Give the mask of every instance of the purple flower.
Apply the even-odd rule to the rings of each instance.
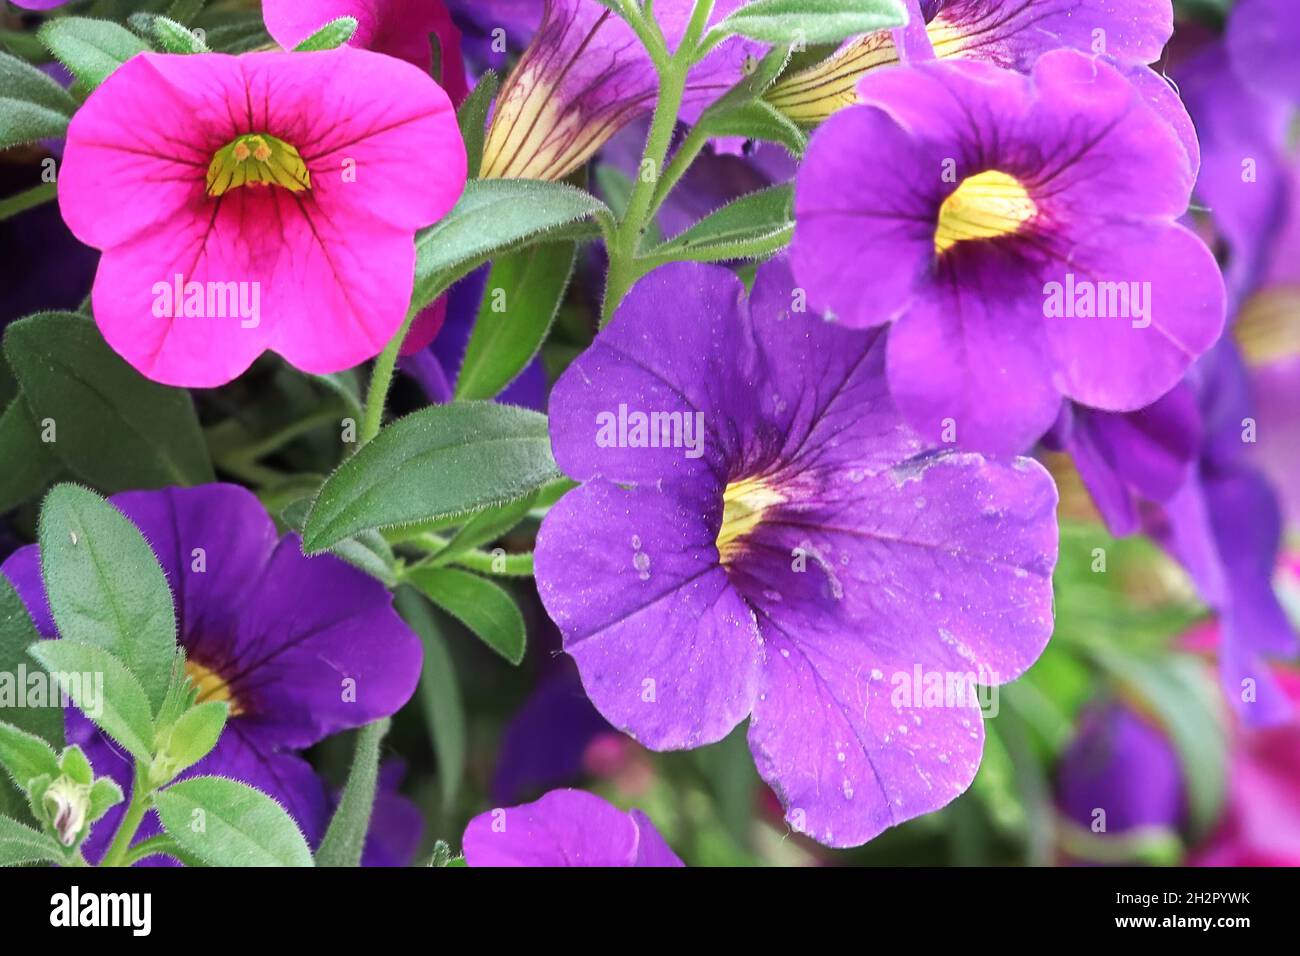
[[[1300,58],[1296,55],[1300,46],[1300,23],[1293,0],[1240,0],[1231,14],[1227,28],[1227,43],[1233,62],[1242,78],[1250,85],[1263,92],[1300,102]]]
[[[582,774],[589,748],[593,742],[615,733],[587,699],[572,663],[565,661],[565,666],[543,679],[510,721],[503,733],[491,790],[492,799],[504,803],[541,791],[551,786],[571,782]]]
[[[909,423],[925,437],[998,452],[1023,452],[1054,423],[1064,396],[1095,408],[1124,411],[1145,407],[1175,385],[1192,361],[1218,338],[1224,318],[1224,286],[1212,253],[1193,233],[1175,221],[1187,208],[1195,168],[1178,130],[1150,106],[1151,89],[1136,86],[1116,68],[1071,50],[1044,54],[1028,77],[977,62],[934,62],[871,73],[859,88],[865,105],[839,112],[815,133],[796,185],[796,228],[791,255],[797,279],[814,307],[830,311],[852,328],[892,323],[887,362],[890,390]]]
[[[118,494],[109,500],[142,531],[162,566],[174,596],[180,644],[186,649],[188,673],[203,700],[227,700],[231,716],[217,747],[183,776],[212,774],[237,778],[275,797],[294,816],[313,846],[324,832],[327,799],[320,779],[297,752],[333,734],[395,713],[412,696],[420,674],[421,643],[394,612],[390,595],[382,584],[333,556],[304,557],[296,534],[278,539],[274,524],[253,493],[235,485],[216,485]],[[0,569],[19,592],[43,637],[57,637],[40,576],[39,549],[33,545],[14,553]],[[78,712],[66,711],[68,742],[81,744],[99,773],[112,775],[129,795],[132,780],[129,759]],[[121,805],[96,826],[88,848],[94,854],[103,849],[122,812]],[[141,828],[141,837],[157,832],[156,820]]]
[[[626,866],[649,867],[679,867],[684,866],[641,810],[622,811],[600,798],[584,791],[565,789],[551,791],[535,802],[515,807],[495,809],[471,819],[463,835],[463,852],[470,867],[548,867],[569,866],[602,867]]]
[[[1200,140],[1202,160],[1195,187],[1196,198],[1209,210],[1216,235],[1228,246],[1224,274],[1230,301],[1229,312],[1235,311],[1263,280],[1272,248],[1288,207],[1288,160],[1285,152],[1291,112],[1285,104],[1259,95],[1246,86],[1231,67],[1222,43],[1214,42],[1176,70],[1179,89],[1194,122]]]
[[[1202,599],[1222,617],[1223,640],[1219,658],[1221,680],[1227,697],[1247,721],[1258,724],[1276,723],[1290,712],[1267,663],[1270,656],[1294,656],[1297,639],[1271,585],[1281,539],[1281,514],[1275,493],[1251,460],[1250,448],[1256,428],[1245,370],[1231,342],[1222,342],[1193,367],[1185,383],[1150,408],[1127,414],[1107,414],[1078,409],[1053,432],[1054,445],[1070,452],[1084,482],[1114,534],[1124,535],[1143,530],[1160,543],[1187,569]]]
[[[760,267],[750,297],[733,274],[719,267],[680,263],[655,270],[632,289],[612,322],[555,385],[550,406],[552,446],[561,469],[586,483],[563,498],[546,517],[536,543],[538,589],[595,706],[615,726],[655,751],[697,747],[719,740],[746,717],[758,771],[776,790],[794,827],[833,847],[861,844],[893,824],[943,806],[968,786],[979,763],[984,733],[973,686],[1012,680],[1036,659],[1052,630],[1050,574],[1056,557],[1055,488],[1038,463],[931,449],[901,420],[886,391],[882,334],[847,330],[808,312],[783,260]],[[922,694],[936,679],[948,685],[938,701]]]
[[[484,149],[481,177],[560,180],[581,165],[617,131],[635,119],[652,113],[658,92],[658,80],[650,57],[626,22],[597,0],[545,0],[544,14],[537,33],[501,89]],[[690,71],[681,115],[689,120],[743,78],[747,59],[762,51],[762,47],[734,37],[723,42]],[[694,7],[694,0],[660,0],[652,12],[671,50],[681,40]],[[718,0],[709,23],[714,24],[741,5],[744,0]]]
[[[1058,770],[1058,800],[1063,814],[1078,826],[1091,830],[1099,823],[1105,829],[1093,831],[1117,835],[1139,827],[1180,828],[1187,818],[1187,801],[1181,766],[1176,752],[1166,733],[1123,703],[1110,702],[1087,711],[1081,716],[1076,736],[1063,755]]]
[[[1112,57],[1124,65],[1155,63],[1173,31],[1171,0],[922,0],[920,7],[934,55],[942,59],[955,58],[981,61],[1028,73],[1040,55],[1064,47]],[[765,98],[793,120],[811,125],[822,121],[840,109],[860,101],[856,89],[859,80],[870,71],[898,63],[897,36],[887,30],[852,39],[827,60],[782,78]]]

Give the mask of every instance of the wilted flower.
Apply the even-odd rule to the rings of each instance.
[[[499,93],[484,150],[481,177],[559,180],[580,166],[618,130],[653,111],[658,93],[657,75],[649,55],[626,22],[598,0],[546,0],[541,25]],[[763,47],[732,37],[710,52],[689,74],[681,115],[690,120],[744,77],[746,66]],[[671,50],[680,42],[694,7],[694,0],[658,0],[652,11]],[[709,23],[715,23],[743,4],[743,0],[718,0]]]

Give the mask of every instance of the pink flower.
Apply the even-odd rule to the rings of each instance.
[[[414,232],[444,215],[457,202],[466,178],[466,157],[449,97],[426,73],[396,59],[346,47],[314,53],[139,55],[122,66],[92,95],[70,123],[58,190],[62,215],[77,238],[103,251],[91,298],[96,321],[109,344],[145,376],[175,386],[210,387],[229,382],[269,348],[308,373],[329,373],[354,366],[380,352],[402,323],[413,287]]]
[[[330,21],[346,16],[356,18],[359,26],[348,44],[403,59],[430,73],[433,61],[430,37],[435,35],[440,46],[441,82],[454,104],[458,105],[469,93],[461,51],[461,35],[442,0],[263,0],[263,17],[268,31],[276,42],[289,50]]]

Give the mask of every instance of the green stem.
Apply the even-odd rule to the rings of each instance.
[[[700,39],[713,11],[715,0],[698,0],[678,48],[669,57],[662,48],[662,35],[650,36],[645,21],[631,23],[647,47],[658,74],[659,88],[655,110],[633,190],[624,213],[607,248],[609,266],[602,315],[602,325],[608,322],[627,292],[646,270],[637,260],[637,253],[649,221],[662,197],[660,181],[669,174],[665,162],[680,113],[690,68],[697,62]],[[682,170],[673,173],[675,182],[682,175]],[[652,176],[645,176],[647,166],[654,171]],[[647,17],[653,17],[647,5]]]
[[[402,345],[419,310],[412,308],[408,313],[401,327],[376,360],[368,388],[361,427],[357,445],[358,449],[374,438],[380,431],[388,394]]]
[[[608,322],[622,299],[640,275],[635,258],[650,212],[655,190],[675,128],[685,89],[686,65],[675,56],[659,71],[660,86],[659,96],[643,156],[627,207],[608,248],[609,267],[601,324]],[[654,169],[654,176],[646,177],[644,171],[648,164]]]
[[[51,200],[57,197],[57,183],[43,183],[17,194],[0,200],[0,221],[6,220]]]
[[[117,867],[128,865],[127,858],[132,842],[150,805],[151,790],[147,788],[137,771],[130,802],[111,843],[100,865],[104,867]]]
[[[701,124],[695,124],[674,153],[656,187],[651,201],[650,214],[654,215],[667,197],[693,163],[709,139],[709,134]]]
[[[124,865],[130,866],[141,860],[151,856],[160,855],[170,855],[176,850],[176,844],[167,834],[159,834],[142,841],[130,849],[126,856]]]

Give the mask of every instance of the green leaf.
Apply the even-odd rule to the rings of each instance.
[[[169,730],[159,734],[155,764],[156,771],[151,770],[151,782],[156,786],[165,784],[202,759],[215,747],[226,725],[229,709],[226,702],[214,700],[198,704],[184,712]]]
[[[0,52],[0,112],[0,149],[36,141],[40,139],[62,137],[66,132],[68,119],[76,109],[76,102],[57,82],[40,70],[20,59]]]
[[[0,816],[0,866],[14,866],[24,864],[42,862],[62,862],[65,858],[65,853],[62,847],[51,837],[5,816]]]
[[[50,448],[73,473],[108,494],[122,490],[198,484],[214,481],[213,471],[189,393],[146,380],[110,350],[91,321],[73,313],[41,313],[12,324],[4,335],[4,350],[21,384],[34,420],[52,419],[57,432]]]
[[[90,89],[94,89],[122,64],[135,55],[150,49],[143,41],[124,27],[108,21],[76,17],[62,17],[46,21],[38,32],[38,37],[54,57],[62,63]]]
[[[467,168],[475,175],[481,167],[483,149],[486,136],[486,123],[491,106],[500,86],[500,77],[495,71],[489,70],[480,76],[473,90],[461,105],[457,113],[460,130],[465,143],[467,156]]]
[[[51,110],[67,118],[76,111],[76,101],[60,84],[43,71],[20,59],[5,53],[0,53],[0,86],[6,98],[35,104]]]
[[[40,738],[8,723],[0,722],[0,763],[20,790],[26,792],[30,787],[31,781],[44,774],[54,778],[62,773],[58,756],[50,745]]]
[[[164,52],[176,54],[196,54],[210,51],[204,40],[181,23],[165,16],[146,13],[132,14],[128,21],[132,27],[144,35],[153,39]]]
[[[124,800],[124,794],[119,785],[112,779],[108,777],[101,777],[93,781],[91,787],[86,822],[92,824],[102,817],[107,811]]]
[[[77,745],[72,745],[67,747],[59,758],[58,765],[61,772],[80,785],[90,786],[94,778],[93,770],[81,747]]]
[[[20,394],[14,398],[0,417],[0,461],[5,461],[5,467],[0,470],[0,513],[6,512],[41,493],[62,471],[62,465],[52,452],[49,445],[41,441],[40,430]]]
[[[401,616],[422,639],[424,650],[424,659],[419,691],[421,707],[437,761],[440,789],[444,809],[451,808],[463,781],[468,743],[464,707],[453,663],[439,623],[425,601],[413,589],[403,588],[397,592],[396,604]]]
[[[339,541],[329,549],[333,554],[362,571],[376,578],[392,589],[397,583],[396,558],[389,543],[377,530],[360,531],[354,536]],[[311,504],[311,498],[299,498],[281,512],[282,520],[291,528],[301,531]]]
[[[455,398],[459,400],[493,398],[508,386],[538,353],[553,323],[571,276],[576,256],[576,246],[570,242],[541,244],[496,258],[491,269],[475,326],[467,346],[456,385]]]
[[[358,867],[360,863],[373,809],[377,783],[381,744],[389,729],[390,721],[386,718],[361,727],[357,734],[355,753],[343,794],[316,855],[316,865],[323,867]]]
[[[215,866],[260,867],[311,867],[313,863],[310,850],[296,823],[275,800],[258,790],[235,780],[211,776],[200,776],[183,781],[155,794],[153,799],[164,828],[180,848]]]
[[[68,119],[59,112],[40,105],[0,96],[0,149],[34,142],[41,139],[62,137],[66,134]]]
[[[101,729],[140,761],[146,762],[150,759],[153,728],[149,702],[139,682],[116,657],[98,645],[64,639],[38,642],[29,652],[54,676],[79,709]],[[102,677],[102,700],[100,683]]]
[[[551,455],[546,416],[520,408],[488,402],[465,402],[427,408],[393,423],[348,460],[325,482],[307,518],[302,539],[305,553],[316,554],[363,530],[389,528],[473,512],[530,496],[559,475]]]
[[[847,38],[905,25],[908,19],[906,9],[900,0],[753,0],[733,12],[710,31],[709,38],[738,35],[773,44],[788,44],[796,48],[808,44],[835,43]]]
[[[171,591],[156,557],[137,527],[113,506],[89,490],[64,483],[54,488],[46,498],[39,520],[40,557],[49,602],[56,626],[64,639],[96,645],[115,655],[133,674],[146,693],[153,714],[159,708],[170,682],[176,645],[176,625]]]
[[[601,163],[595,167],[595,178],[600,194],[615,216],[621,219],[626,213],[635,185],[632,179],[618,167],[608,163]],[[664,240],[658,221],[652,218],[646,225],[644,234],[641,238],[639,245],[658,245]]]
[[[416,234],[417,257],[412,309],[420,310],[456,280],[497,255],[548,239],[593,237],[597,230],[585,228],[585,220],[602,217],[610,221],[610,211],[598,199],[569,185],[531,180],[494,179],[469,181],[457,206],[442,220]]]
[[[775,83],[791,60],[792,51],[789,45],[779,45],[770,50],[744,78],[705,110],[700,119],[700,123],[709,124],[722,115],[743,107],[757,99]]]
[[[793,188],[791,184],[780,184],[746,195],[724,206],[650,253],[653,258],[705,260],[743,258],[754,245],[787,241],[793,229]]]
[[[25,694],[26,690],[19,678],[25,671],[32,670],[28,650],[40,637],[20,597],[7,578],[0,574],[0,675],[10,675],[13,681],[11,689],[14,694]],[[64,739],[62,708],[55,699],[43,707],[20,707],[5,705],[0,709],[11,724],[21,730],[40,737],[55,748],[62,747]],[[5,701],[4,676],[0,676],[0,701]]]
[[[800,127],[774,106],[765,100],[756,100],[746,105],[708,119],[708,129],[713,135],[721,137],[731,136],[773,142],[780,145],[797,158],[802,156],[807,146],[807,136]]]
[[[519,664],[525,652],[525,628],[522,615],[510,594],[492,581],[468,572],[451,568],[421,568],[410,571],[407,580],[436,604],[465,624],[474,634],[513,665]]]
[[[323,25],[314,33],[300,42],[294,49],[295,52],[305,52],[335,49],[347,43],[354,35],[359,23],[354,17],[344,16],[335,19]]]
[[[466,552],[495,540],[518,525],[534,506],[535,497],[529,496],[499,507],[482,512],[463,525],[441,549],[430,554],[429,563],[433,566],[439,566],[450,562]]]

